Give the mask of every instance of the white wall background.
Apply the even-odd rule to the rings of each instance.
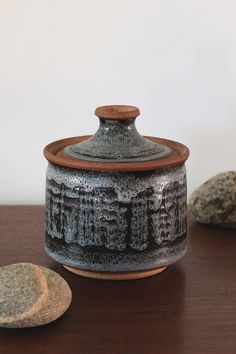
[[[96,106],[107,104],[129,104],[138,106],[143,114],[137,120],[137,127],[142,134],[165,137],[185,143],[191,150],[191,157],[187,163],[189,192],[211,176],[221,171],[235,169],[236,153],[236,0],[230,0],[140,0],[83,0],[0,0],[0,204],[43,203],[46,163],[42,154],[43,146],[52,141],[71,136],[93,133],[97,127],[97,119],[92,115]]]

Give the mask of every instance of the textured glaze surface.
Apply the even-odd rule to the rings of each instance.
[[[80,171],[49,164],[47,172],[46,213],[46,247],[48,254],[60,262],[76,268],[99,271],[127,271],[153,268],[167,265],[177,260],[184,254],[186,247],[186,174],[184,165],[170,169],[130,173],[123,173]]]
[[[189,156],[189,149],[184,145],[178,142],[167,139],[145,136],[145,139],[155,142],[155,143],[167,146],[172,150],[172,153],[164,158],[153,160],[138,162],[140,161],[124,162],[119,162],[115,161],[107,163],[96,161],[81,160],[65,154],[64,150],[67,146],[81,143],[92,136],[86,136],[72,137],[52,142],[44,148],[44,154],[47,160],[52,163],[60,166],[80,170],[85,170],[102,172],[115,172],[148,171],[158,169],[172,168],[184,164]]]
[[[86,140],[77,144],[71,145],[64,149],[65,154],[82,160],[106,162],[112,162],[145,161],[152,160],[167,156],[171,153],[171,149],[167,146],[156,143],[146,139],[139,134],[135,126],[135,119],[115,120],[104,119],[100,118],[100,124],[97,131],[93,136]]]

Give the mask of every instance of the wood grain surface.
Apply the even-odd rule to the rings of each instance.
[[[0,329],[0,354],[40,354],[114,354],[155,354],[183,353],[210,354],[236,354],[236,231],[201,225],[193,222],[189,217],[189,248],[185,257],[158,275],[145,279],[119,282],[88,279],[77,276],[69,272],[47,256],[44,250],[44,209],[40,206],[1,206],[0,211],[0,266],[18,262],[31,262],[51,268],[61,274],[67,281],[71,287],[73,294],[72,304],[68,311],[56,322],[41,327],[28,329]]]

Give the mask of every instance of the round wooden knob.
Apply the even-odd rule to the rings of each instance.
[[[107,106],[103,106],[96,108],[95,113],[95,115],[99,117],[99,118],[114,119],[130,119],[135,118],[140,115],[140,112],[138,108],[134,106],[124,105],[109,105]]]

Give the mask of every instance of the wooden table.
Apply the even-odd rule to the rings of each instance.
[[[73,294],[72,304],[66,314],[53,323],[42,327],[26,329],[0,329],[0,354],[18,353],[47,354],[85,354],[89,353],[98,354],[134,354],[138,353],[149,354],[189,353],[206,354],[236,354],[236,231],[201,225],[193,222],[189,217],[189,248],[185,257],[159,275],[141,280],[115,282],[85,279],[68,272],[47,256],[44,250],[44,209],[40,206],[1,206],[0,211],[0,266],[18,262],[31,262],[49,267],[61,274],[70,284]]]

